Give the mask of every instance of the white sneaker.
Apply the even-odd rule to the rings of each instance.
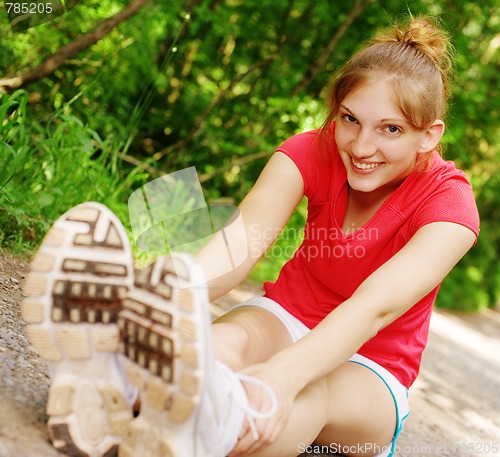
[[[119,449],[119,457],[225,457],[235,445],[245,417],[265,418],[275,413],[276,403],[274,394],[266,387],[274,401],[272,412],[263,415],[249,409],[241,380],[262,383],[258,380],[236,374],[223,365],[214,361],[211,348],[211,320],[208,303],[208,297],[201,268],[193,262],[190,256],[176,254],[161,258],[138,275],[134,288],[128,293],[118,320],[121,331],[122,350],[131,362],[124,365],[129,379],[136,384],[141,392],[141,410],[138,418],[134,419]]]
[[[110,457],[116,455],[118,445],[132,418],[126,383],[118,359],[119,332],[116,321],[123,297],[133,282],[132,257],[127,235],[117,217],[103,205],[96,203],[85,203],[72,209],[59,218],[48,232],[31,264],[31,271],[26,280],[24,290],[26,298],[22,306],[28,337],[42,358],[48,362],[52,379],[47,404],[49,438],[57,450],[77,457]]]
[[[196,457],[226,457],[235,447],[245,419],[248,421],[254,440],[259,438],[254,421],[258,419],[266,419],[274,415],[277,409],[277,399],[272,389],[259,379],[235,372],[221,362],[215,361],[215,369],[210,382],[205,391],[200,407],[197,423],[196,438]],[[272,400],[272,404],[269,411],[262,413],[250,407],[242,382],[257,384],[266,391]]]

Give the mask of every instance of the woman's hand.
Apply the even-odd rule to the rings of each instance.
[[[289,381],[291,377],[273,368],[272,364],[268,362],[251,366],[241,371],[241,373],[262,380],[276,394],[277,406],[276,413],[267,419],[253,419],[255,426],[258,436],[256,441],[251,424],[246,420],[239,437],[238,442],[230,456],[234,457],[253,454],[274,441],[284,429],[290,417],[295,398],[298,393]],[[251,408],[264,414],[273,408],[273,400],[265,389],[258,384],[250,382],[242,382],[248,397],[248,403]]]

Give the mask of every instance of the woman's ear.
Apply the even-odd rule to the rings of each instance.
[[[419,153],[423,153],[428,152],[436,148],[442,137],[444,133],[445,129],[445,125],[443,121],[437,118],[425,132],[425,136],[423,141],[418,150]]]

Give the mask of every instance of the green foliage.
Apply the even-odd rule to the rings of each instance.
[[[5,95],[1,96],[0,101],[0,120],[4,121],[0,127],[0,190],[7,184],[14,175],[21,164],[26,160],[28,153],[28,139],[24,127],[24,123],[26,116],[27,94],[23,91],[16,91],[9,98]]]
[[[8,172],[3,178],[4,184],[0,192],[0,242],[2,246],[23,252],[30,251],[38,244],[52,222],[69,208],[81,202],[90,200],[103,202],[109,206],[124,220],[128,220],[127,201],[126,196],[130,188],[137,185],[137,181],[144,178],[135,170],[125,173],[111,142],[100,138],[97,132],[90,129],[75,117],[58,112],[45,125],[35,122],[29,123],[24,109],[27,93],[16,92],[11,96],[3,95],[0,100],[0,113],[4,114],[5,121],[0,126],[0,138],[5,146],[0,151],[0,162]]]
[[[323,119],[322,91],[332,72],[380,28],[411,12],[437,14],[452,35],[456,52],[456,76],[446,135],[446,156],[467,172],[473,184],[482,219],[481,235],[476,246],[452,272],[439,293],[438,304],[452,308],[475,309],[498,304],[500,293],[498,221],[499,182],[495,176],[500,158],[498,112],[500,11],[495,0],[476,2],[465,0],[416,0],[409,5],[398,0],[342,2],[299,0],[181,0],[152,2],[91,47],[65,62],[54,73],[27,87],[28,92],[16,92],[1,98],[1,135],[0,218],[2,243],[33,247],[58,213],[87,198],[103,201],[119,211],[122,220],[127,221],[126,202],[130,194],[142,184],[158,176],[195,165],[209,200],[228,199],[236,205],[250,189],[267,159],[281,142],[296,132],[317,127]],[[83,1],[62,17],[21,33],[12,33],[5,16],[0,15],[0,71],[4,76],[22,73],[124,7],[124,0]],[[267,256],[251,275],[259,281],[275,277],[285,258]],[[273,253],[283,252],[298,242],[281,236]],[[298,231],[305,218],[303,206],[288,224]],[[120,159],[122,152],[133,158],[133,165]],[[356,5],[365,5],[360,14],[351,16]]]

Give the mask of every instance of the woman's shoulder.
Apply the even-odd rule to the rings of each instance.
[[[325,133],[324,129],[316,129],[295,134],[283,142],[277,149],[278,152],[282,152],[292,159],[297,166],[303,177],[306,191],[306,195],[309,199],[316,195],[318,198],[325,199],[330,187],[331,177],[337,167],[336,164],[339,160],[338,152],[334,140],[333,130],[329,131]]]
[[[434,151],[432,159],[425,170],[415,172],[412,179],[406,188],[406,192],[402,192],[400,196],[404,201],[413,200],[418,207],[422,204],[426,204],[430,201],[441,202],[445,205],[460,206],[466,200],[470,203],[474,202],[474,198],[472,186],[465,172],[458,168],[453,161],[443,159],[437,151]]]
[[[470,185],[469,181],[464,171],[458,168],[453,160],[446,160],[436,151],[434,151],[431,163],[427,170],[422,174],[422,178],[431,182],[443,183],[445,181],[459,179],[457,180],[465,182]]]
[[[412,216],[413,232],[426,223],[442,221],[454,222],[469,227],[477,234],[479,230],[479,216],[471,184],[464,171],[458,168],[453,161],[443,159],[436,151],[432,161],[425,171],[417,173],[413,182],[414,186],[408,186],[406,195],[402,196],[405,202],[403,211]]]
[[[311,149],[316,147],[319,140],[319,136],[321,135],[321,131],[318,129],[314,129],[316,130],[311,130],[297,133],[287,139],[279,146],[277,150],[284,152],[292,152],[301,151],[305,153],[309,152]]]
[[[335,130],[335,125],[333,122],[330,128],[323,128],[305,131],[295,134],[284,141],[276,150],[288,155],[293,159],[297,161],[307,162],[309,165],[314,164],[322,168],[329,168],[337,162],[335,159],[338,158],[338,149],[336,145],[334,136]]]

